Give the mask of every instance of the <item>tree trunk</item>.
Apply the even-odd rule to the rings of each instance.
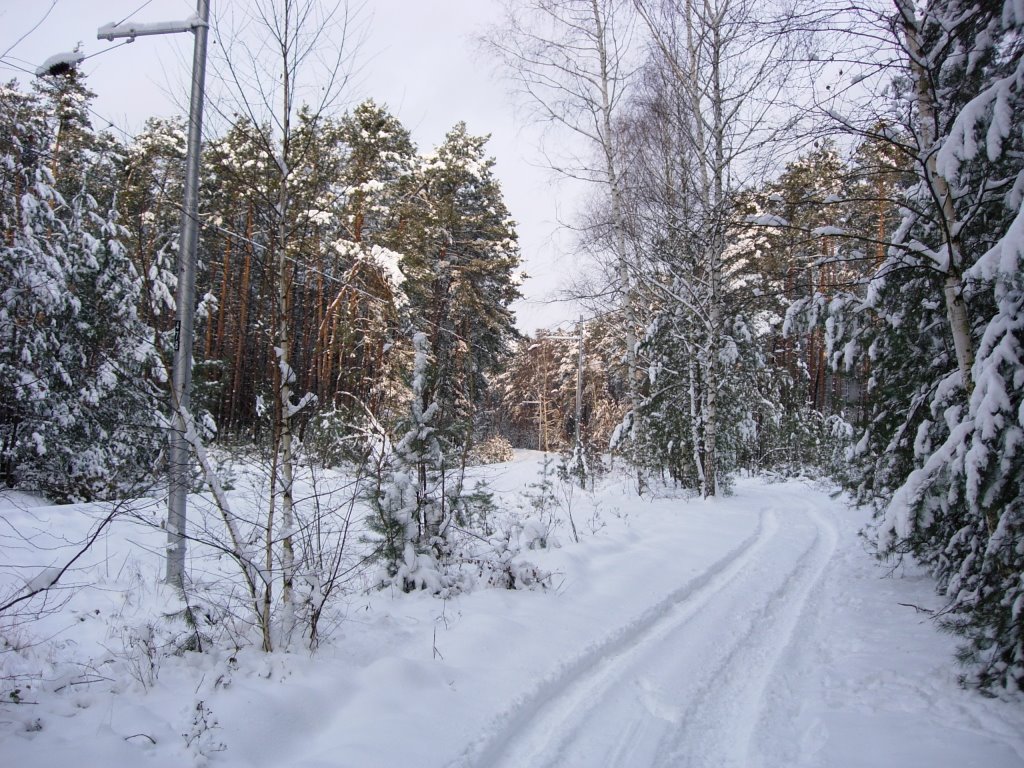
[[[277,208],[278,225],[277,238],[277,300],[279,309],[277,343],[277,360],[280,371],[280,385],[278,390],[279,444],[281,476],[282,604],[282,637],[284,643],[288,644],[294,624],[293,583],[295,566],[292,531],[294,524],[293,491],[294,469],[294,452],[292,428],[292,386],[295,377],[291,367],[292,323],[292,270],[288,256],[289,167],[290,114],[291,102],[289,87],[289,63],[286,37],[282,46],[284,66],[283,76],[284,90],[283,97],[281,158],[279,163],[280,185]],[[289,28],[288,15],[289,7],[286,3],[284,28],[286,35]]]
[[[894,0],[902,19],[906,45],[910,61],[910,67],[915,83],[918,112],[920,121],[922,157],[926,179],[940,222],[949,262],[946,266],[943,291],[949,326],[963,387],[969,396],[973,388],[971,370],[974,360],[974,347],[966,304],[963,299],[962,272],[962,250],[959,235],[961,224],[954,206],[953,195],[947,179],[938,171],[936,155],[937,114],[932,91],[930,74],[924,65],[925,58],[915,6],[908,0]]]
[[[638,428],[637,420],[640,413],[640,402],[636,353],[636,319],[631,286],[631,277],[626,245],[625,209],[618,166],[619,159],[614,141],[612,105],[610,92],[611,74],[609,64],[606,33],[606,21],[596,0],[592,0],[591,6],[595,28],[595,37],[599,59],[599,84],[601,96],[602,146],[611,198],[615,256],[617,263],[619,290],[622,296],[625,356],[627,368],[628,396],[633,417],[632,429],[635,433]],[[637,490],[641,495],[645,489],[644,472],[638,460],[633,462],[637,476]]]
[[[246,341],[249,332],[248,325],[249,297],[251,274],[253,223],[252,205],[250,204],[247,215],[246,242],[244,249],[243,267],[239,290],[240,307],[237,322],[234,356],[234,369],[229,410],[229,423],[236,425],[241,424],[242,418],[240,398],[243,390],[242,384],[245,371]]]

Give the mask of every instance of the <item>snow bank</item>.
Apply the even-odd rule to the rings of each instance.
[[[714,501],[633,498],[628,480],[612,479],[593,496],[577,491],[549,521],[548,547],[529,551],[529,559],[554,574],[549,590],[525,592],[491,589],[442,600],[423,594],[350,591],[320,652],[264,654],[253,648],[213,647],[205,653],[167,656],[152,645],[181,601],[159,584],[164,534],[156,525],[164,512],[161,501],[137,502],[70,576],[51,613],[33,623],[5,621],[0,627],[5,643],[1,657],[0,751],[9,765],[247,766],[482,766],[505,745],[527,739],[547,756],[532,715],[545,701],[566,701],[616,657],[645,664],[662,636],[680,662],[722,683],[759,681],[755,693],[730,704],[730,732],[760,758],[748,765],[960,765],[1012,766],[1024,760],[1024,712],[1019,701],[993,701],[960,689],[950,660],[955,640],[937,633],[923,612],[938,607],[929,580],[911,569],[890,578],[864,553],[857,533],[867,516],[804,484],[738,480],[735,497]],[[641,724],[669,723],[668,732],[715,715],[713,698],[702,715],[661,685],[657,665],[633,681],[605,676],[606,699]],[[103,510],[98,507],[19,507],[0,496],[0,516],[33,534],[34,544],[52,549],[77,538]],[[526,497],[537,479],[539,454],[518,453],[516,461],[474,469],[489,479],[499,508],[511,515],[534,516]],[[0,584],[4,589],[44,575],[31,548],[6,542]],[[700,747],[705,755],[730,755],[738,748],[708,731]],[[638,753],[626,748],[620,761],[610,752],[591,765],[630,765]],[[565,521],[565,504],[569,502],[582,542],[573,543]],[[193,560],[193,578],[212,577],[207,564]],[[731,640],[721,644],[705,633],[718,626]],[[570,752],[555,761],[562,766],[584,759]],[[786,637],[770,629],[785,617]],[[666,752],[651,765],[676,764]]]

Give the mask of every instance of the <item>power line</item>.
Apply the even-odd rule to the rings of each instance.
[[[82,61],[89,60],[129,44],[133,41],[127,39],[126,41],[113,46],[109,46],[94,53],[83,57]]]
[[[124,18],[117,22],[114,26],[119,26],[130,19],[142,10],[152,3],[153,0],[148,0],[129,14]]]
[[[17,61],[26,61],[9,56],[10,49],[0,56],[0,62],[4,63],[9,68],[17,70],[33,77],[39,76],[39,68],[29,69],[14,62]],[[89,60],[129,44],[132,41],[127,41],[108,47],[88,55],[83,55],[79,63]]]
[[[0,56],[0,61],[8,67],[20,71],[33,77],[35,77],[35,71],[27,69],[19,64],[14,63],[15,59],[6,53]],[[17,59],[17,61],[25,61],[21,59]]]
[[[52,0],[50,6],[36,24],[32,27],[17,40],[2,54],[0,54],[0,60],[5,58],[24,40],[41,26],[43,22],[47,19],[57,3],[57,0]]]

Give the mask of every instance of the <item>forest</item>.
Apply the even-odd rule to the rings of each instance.
[[[266,651],[319,643],[322,617],[371,568],[374,586],[446,596],[479,584],[521,589],[545,577],[515,558],[491,521],[495,501],[470,470],[528,448],[552,454],[550,472],[585,490],[610,472],[626,472],[634,495],[728,496],[738,477],[755,474],[828,478],[875,513],[867,534],[877,558],[926,565],[944,601],[937,623],[957,634],[966,683],[988,690],[1020,690],[1024,679],[1024,7],[1019,0],[836,3],[795,0],[525,0],[511,3],[478,45],[502,70],[518,108],[545,127],[543,154],[553,171],[585,185],[588,195],[572,222],[574,246],[592,267],[565,280],[564,297],[580,309],[580,322],[524,335],[512,309],[524,281],[514,213],[505,203],[487,141],[457,121],[438,147],[420,148],[386,104],[344,96],[355,50],[346,33],[348,6],[307,0],[266,0],[252,4],[248,46],[223,45],[212,65],[229,88],[211,94],[200,162],[196,295],[191,400],[170,406],[188,126],[184,119],[153,118],[131,138],[95,127],[88,78],[76,67],[0,85],[0,477],[7,488],[41,494],[54,503],[108,502],[100,527],[133,512],[128,501],[166,492],[169,429],[187,444],[189,490],[208,501],[183,527],[151,517],[176,542],[214,551],[235,569],[231,588],[168,563],[166,576],[181,594],[179,649],[200,650],[230,614],[238,637]],[[62,571],[0,593],[0,616],[23,623],[44,610]],[[240,463],[256,478],[251,504],[231,497]],[[325,490],[330,471],[345,475],[344,487]]]

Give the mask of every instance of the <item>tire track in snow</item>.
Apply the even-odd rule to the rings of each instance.
[[[783,526],[775,509],[763,510],[755,533],[729,554],[603,644],[577,658],[563,672],[546,681],[502,718],[505,729],[458,760],[456,765],[496,766],[673,765],[746,766],[771,677],[799,624],[809,598],[834,551],[837,532],[813,510],[798,502],[796,510],[786,510]]]
[[[798,632],[807,627],[814,598],[824,590],[824,574],[836,552],[838,532],[813,506],[803,502],[794,494],[793,499],[813,527],[812,540],[791,563],[778,565],[784,577],[770,592],[759,591],[757,608],[750,613],[745,629],[726,652],[720,654],[717,665],[690,699],[680,727],[654,765],[751,768],[758,765],[784,765],[800,756],[792,753],[784,760],[778,752],[793,748],[798,739],[760,731],[767,724],[766,705],[770,690],[781,672],[780,663],[792,655]]]
[[[511,745],[522,743],[523,733],[553,721],[548,711],[563,699],[571,698],[561,706],[567,715],[583,700],[594,695],[606,683],[616,682],[600,673],[624,654],[635,654],[637,645],[659,639],[671,631],[674,626],[666,624],[666,614],[681,605],[691,606],[704,603],[736,574],[777,531],[778,525],[774,511],[761,509],[755,530],[752,534],[701,573],[650,608],[634,621],[620,628],[567,663],[557,672],[542,682],[495,720],[500,729],[472,744],[462,756],[450,764],[450,768],[458,766],[492,766],[515,763],[508,760]],[[534,765],[527,760],[518,765]]]

